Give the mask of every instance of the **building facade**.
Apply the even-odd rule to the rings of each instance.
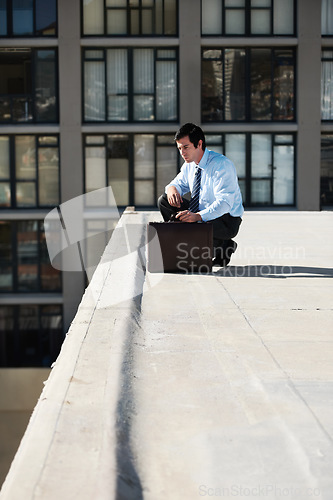
[[[201,125],[206,133],[208,147],[224,153],[235,162],[246,208],[295,208],[299,210],[319,210],[333,204],[333,0],[0,0],[0,367],[49,367],[57,355],[64,335],[74,315],[85,285],[85,273],[61,272],[51,267],[45,241],[44,218],[50,210],[75,197],[111,185],[119,208],[129,205],[148,209],[156,205],[156,199],[181,165],[173,140],[174,134],[181,124],[191,121]]]

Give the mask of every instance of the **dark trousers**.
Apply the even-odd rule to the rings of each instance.
[[[236,236],[239,230],[240,225],[243,220],[239,217],[234,217],[227,213],[222,216],[210,221],[213,225],[213,239],[214,249],[222,249],[222,256],[229,256],[233,250],[235,245],[231,238]],[[169,221],[172,214],[176,214],[178,211],[187,210],[189,207],[189,201],[183,198],[183,201],[180,208],[172,207],[167,200],[167,195],[163,194],[158,200],[158,207],[163,217],[164,221]]]

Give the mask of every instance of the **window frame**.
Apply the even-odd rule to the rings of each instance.
[[[251,33],[251,15],[252,11],[263,10],[268,10],[268,7],[251,7],[251,0],[245,0],[245,4],[244,7],[230,7],[225,5],[225,0],[220,0],[222,17],[221,23],[222,27],[222,33],[207,34],[203,33],[202,18],[202,8],[203,10],[202,0],[200,0],[201,7],[200,11],[201,15],[201,37],[205,38],[220,37],[236,38],[239,37],[243,38],[248,37],[252,38],[256,37],[260,38],[271,37],[275,37],[279,38],[284,37],[297,37],[297,0],[293,0],[293,33],[287,34],[278,34],[274,33],[274,0],[271,0],[270,11],[270,33],[261,34]],[[244,33],[234,34],[226,33],[226,10],[244,10],[244,15],[245,17],[244,22],[245,28]]]
[[[153,47],[149,46],[120,46],[104,47],[99,46],[95,47],[82,47],[82,74],[81,78],[82,84],[82,124],[94,124],[98,123],[105,124],[125,124],[132,123],[139,124],[178,123],[179,119],[179,47],[175,46],[170,47],[156,46]],[[154,66],[153,70],[154,76],[154,91],[153,95],[154,101],[153,107],[154,111],[154,120],[134,120],[134,99],[135,95],[133,82],[134,74],[134,50],[148,49],[153,51],[154,61]],[[118,94],[121,95],[126,95],[128,100],[128,120],[108,120],[108,86],[107,75],[108,71],[107,64],[107,50],[117,50],[119,49],[127,51],[127,94]],[[95,61],[103,61],[104,67],[104,80],[105,84],[104,93],[105,111],[104,116],[104,120],[87,120],[85,117],[85,62],[95,60],[93,59],[86,59],[85,55],[87,51],[103,51],[103,57]],[[157,91],[156,79],[157,69],[157,63],[164,60],[167,61],[175,61],[177,74],[176,91],[177,92],[175,105],[176,107],[176,117],[172,120],[156,120]],[[158,57],[158,50],[173,50],[175,53],[175,59]]]
[[[278,47],[272,46],[268,47],[246,46],[239,47],[237,46],[205,46],[201,48],[201,121],[205,124],[232,123],[281,123],[295,123],[297,119],[296,78],[297,80],[297,56],[295,47],[291,46],[285,47]],[[226,100],[225,81],[225,50],[241,50],[245,51],[244,68],[245,81],[244,86],[244,111],[245,119],[226,120],[225,116],[226,107],[225,104]],[[274,119],[274,70],[276,58],[276,52],[285,50],[292,51],[293,69],[294,73],[293,86],[293,119],[287,119],[283,120]],[[222,118],[218,120],[207,120],[203,114],[203,61],[208,60],[203,57],[204,52],[209,50],[216,50],[221,51],[221,55],[222,73],[222,94],[221,98],[222,104]],[[272,117],[270,120],[264,119],[252,119],[252,104],[251,96],[252,90],[252,72],[251,68],[252,60],[252,51],[261,49],[270,50],[269,70],[270,74],[270,86],[271,90],[270,95],[270,108]]]
[[[7,35],[0,35],[0,39],[17,38],[37,38],[41,39],[56,38],[58,37],[58,1],[54,0],[55,2],[55,33],[45,35],[41,33],[38,33],[36,25],[37,19],[37,8],[36,4],[37,0],[33,0],[33,30],[32,34],[27,34],[19,35],[13,33],[13,0],[7,0],[7,20],[6,24],[7,28]]]
[[[133,38],[137,37],[158,38],[177,38],[179,35],[179,0],[175,0],[175,34],[169,34],[165,33],[165,15],[164,0],[162,0],[163,7],[162,8],[162,20],[163,32],[160,34],[155,33],[149,34],[142,33],[142,12],[150,8],[142,6],[142,0],[138,0],[139,6],[131,7],[128,0],[126,7],[110,7],[106,5],[106,1],[103,2],[103,29],[100,33],[88,34],[84,34],[84,0],[81,0],[80,4],[81,6],[81,38],[88,38],[102,37],[111,38]],[[111,34],[107,33],[107,14],[109,10],[126,10],[126,34]],[[131,34],[131,10],[139,10],[139,34]],[[155,25],[155,16],[152,24]],[[155,8],[155,0],[153,0],[154,4],[153,10]]]
[[[7,182],[10,184],[10,188],[11,204],[8,206],[0,206],[0,210],[7,210],[11,209],[20,210],[47,208],[53,208],[59,204],[61,199],[61,176],[60,153],[60,138],[59,134],[52,134],[48,133],[44,134],[9,134],[1,133],[0,129],[0,137],[8,137],[9,141],[9,179],[0,179],[0,183]],[[55,204],[45,205],[39,203],[40,182],[39,169],[39,150],[52,147],[58,150],[58,202]],[[35,140],[35,146],[36,158],[35,169],[36,175],[34,179],[16,179],[16,157],[15,146],[17,137],[33,137]],[[17,202],[16,190],[17,182],[29,182],[34,182],[36,195],[36,205],[19,206]],[[50,137],[57,138],[57,144],[53,146],[49,144],[43,145],[39,144],[39,139],[43,137]]]

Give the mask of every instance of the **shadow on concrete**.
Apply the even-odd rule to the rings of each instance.
[[[116,450],[117,476],[117,480],[115,496],[115,500],[143,500],[143,490],[135,460],[135,454],[132,439],[132,424],[136,414],[135,405],[135,393],[133,385],[133,366],[135,356],[133,350],[134,346],[133,337],[139,324],[141,310],[142,294],[133,297],[133,308],[129,313],[126,323],[124,335],[125,346],[121,372],[120,390],[117,408],[116,437],[117,441]],[[141,265],[140,269],[145,268],[146,263],[144,258],[139,252],[138,255]]]
[[[285,265],[283,266],[271,264],[263,264],[261,265],[235,266],[228,266],[224,268],[213,267],[213,273],[214,275],[226,277],[250,277],[273,278],[333,278],[333,269],[331,268],[296,266],[291,266]]]

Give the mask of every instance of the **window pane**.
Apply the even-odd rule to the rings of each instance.
[[[94,136],[86,136],[85,139],[86,144],[93,144],[97,145],[101,144],[105,144],[105,137],[103,136],[98,136],[92,135]]]
[[[19,322],[18,320],[19,328],[19,366],[38,366],[40,362],[39,329],[39,321],[38,306],[32,305],[27,306],[19,306]]]
[[[333,52],[329,51],[323,51],[323,55],[326,58],[332,58],[332,61],[328,60],[322,61],[321,70],[321,116],[322,120],[333,120]]]
[[[84,67],[84,96],[85,116],[85,120],[90,121],[105,121],[105,83],[104,62],[92,61],[86,61]]]
[[[156,204],[154,189],[155,165],[154,142],[154,135],[135,135],[134,140],[134,176],[135,180],[134,193],[135,198],[134,199],[135,204],[146,206]]]
[[[251,141],[252,139],[252,154],[251,158],[252,172],[252,177],[270,177],[272,170],[271,142],[272,140],[271,135],[259,134],[252,134]]]
[[[57,78],[56,77],[56,71],[55,50],[38,50],[37,53],[35,77],[36,95],[36,120],[39,122],[55,122],[57,119],[57,108],[56,85]]]
[[[154,34],[153,29],[153,11],[150,9],[143,9],[142,12],[142,34],[145,35],[149,35]]]
[[[152,121],[154,118],[154,100],[153,96],[134,96],[134,120],[145,121],[143,120]]]
[[[36,179],[36,155],[35,136],[15,136],[15,164],[16,178],[28,180],[29,179]]]
[[[225,94],[225,120],[245,120],[245,51],[237,49],[225,49],[225,65],[224,76],[225,80],[224,84]]]
[[[16,182],[16,202],[18,207],[29,207],[37,205],[36,194],[36,186],[34,182]]]
[[[126,10],[107,10],[107,34],[116,35],[127,34],[127,14]]]
[[[140,22],[139,13],[138,9],[133,9],[131,10],[130,11],[130,34],[133,35],[139,35],[140,33]]]
[[[128,79],[127,56],[127,49],[111,49],[107,51],[107,82],[108,104],[108,120],[117,121],[121,121],[128,120]]]
[[[251,0],[251,7],[266,7],[270,8],[272,0]]]
[[[333,206],[333,134],[323,134],[321,141],[321,206]]]
[[[104,0],[84,0],[83,5],[83,31],[84,35],[104,34]]]
[[[41,322],[41,338],[42,360],[42,366],[51,366],[52,362],[54,362],[58,355],[63,341],[62,311],[61,306],[51,305],[46,306],[40,306]]]
[[[153,49],[134,49],[133,74],[133,80],[134,94],[138,94],[134,96],[134,120],[154,120],[154,114],[154,53]]]
[[[1,347],[0,352],[0,367],[6,367],[9,365],[8,346],[11,340],[13,344],[14,334],[14,319],[15,315],[13,306],[0,306],[0,343]]]
[[[222,0],[202,0],[202,34],[205,35],[214,35],[212,34],[221,35],[222,33]]]
[[[164,0],[164,34],[167,35],[174,35],[177,33],[176,18],[176,0]]]
[[[8,182],[0,182],[0,207],[10,207],[11,205],[11,190],[10,183]]]
[[[242,197],[243,204],[246,203],[246,181],[242,179],[239,179],[239,185]]]
[[[225,134],[225,153],[228,158],[233,162],[236,168],[237,175],[241,177],[245,177],[246,173],[246,138],[245,134]]]
[[[203,121],[221,121],[223,117],[222,85],[222,68],[221,51],[212,51],[208,50],[203,53],[202,68],[202,111]],[[212,60],[208,60],[211,56]]]
[[[147,206],[156,205],[156,202],[154,194],[154,180],[135,180],[135,194],[134,192],[135,199],[135,205]]]
[[[18,222],[17,239],[17,249],[18,271],[18,291],[33,291],[38,289],[38,245],[37,232],[38,226],[36,221],[24,221]]]
[[[225,0],[225,7],[245,7],[245,4],[246,0]]]
[[[37,34],[42,35],[48,36],[56,34],[57,16],[56,7],[56,0],[36,0],[36,30]]]
[[[105,147],[104,146],[100,147],[85,147],[85,188],[86,192],[88,192],[102,188],[106,186],[106,164]]]
[[[127,5],[127,0],[106,0],[106,6],[109,7],[126,7]]]
[[[133,70],[134,76],[133,81],[134,93],[138,94],[141,93],[154,93],[154,53],[153,49],[134,49],[134,53]]]
[[[154,135],[134,135],[134,175],[135,179],[141,179],[154,178],[155,165],[154,144]]]
[[[273,192],[273,204],[294,204],[294,147],[289,145],[285,146],[280,146],[274,146],[274,154],[273,159],[274,163]]]
[[[11,291],[13,288],[13,272],[12,265],[13,261],[12,252],[12,242],[11,223],[9,222],[0,221],[0,291]]]
[[[13,115],[13,121],[18,122],[25,122],[32,121],[33,117],[33,112],[32,99],[27,97],[27,98],[23,97],[23,98],[12,97]]]
[[[252,180],[251,183],[251,199],[252,203],[263,204],[270,204],[271,202],[271,180]]]
[[[177,174],[178,168],[178,156],[176,147],[164,146],[158,146],[157,151],[157,177],[156,181],[157,185],[157,194],[160,195],[165,192],[165,186],[169,184],[170,180],[174,178]]]
[[[287,51],[275,51],[274,72],[274,120],[294,120],[294,67],[293,52],[285,50]]]
[[[245,10],[226,10],[225,15],[225,30],[226,34],[245,34]]]
[[[13,6],[13,35],[29,35],[33,34],[33,0],[12,0]]]
[[[0,96],[0,122],[4,122],[5,123],[10,121],[12,117],[11,114],[10,103],[10,99],[8,98],[1,98]],[[1,70],[0,72],[0,81],[1,79]]]
[[[253,120],[272,120],[271,105],[271,50],[267,49],[251,49],[251,116]]]
[[[273,14],[274,24],[274,35],[290,35],[294,34],[294,0],[274,0],[274,10]]]
[[[45,147],[39,148],[38,161],[39,183],[39,205],[48,206],[58,205],[59,201],[59,157],[58,148],[50,148]]]
[[[9,137],[4,136],[0,136],[0,179],[9,179],[10,174],[9,165]]]
[[[156,120],[177,120],[177,67],[175,61],[157,61],[156,66]]]
[[[44,226],[43,222],[39,222],[40,230],[39,232],[40,236],[40,285],[42,291],[53,292],[61,291],[61,272],[53,267],[50,262],[46,241]]]
[[[7,11],[6,4],[7,0],[0,0],[0,36],[6,36],[7,34]]]
[[[258,10],[252,10],[251,13],[251,34],[259,34],[257,35],[266,34],[270,34],[271,32],[270,19],[270,11],[265,9],[261,10],[262,9]]]
[[[120,135],[116,136],[108,136],[108,162],[107,166],[108,170],[108,178],[109,184],[112,188],[117,204],[123,206],[129,204],[129,140],[127,135]]]

